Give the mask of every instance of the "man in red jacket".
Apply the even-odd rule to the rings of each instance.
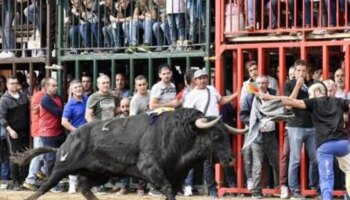
[[[63,109],[63,102],[57,94],[58,86],[57,81],[53,78],[47,78],[45,82],[45,87],[46,93],[42,99],[40,103],[40,117],[39,121],[40,131],[40,136],[42,139],[44,146],[48,146],[52,147],[57,148],[65,141],[65,135],[62,128],[61,124],[61,120]],[[56,153],[47,153],[44,157],[44,161],[47,168],[47,173],[48,177],[51,173],[56,159]],[[62,188],[56,187],[51,190],[53,192],[60,192]]]

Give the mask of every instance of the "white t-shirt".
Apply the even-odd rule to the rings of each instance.
[[[154,98],[158,100],[160,104],[167,103],[175,99],[176,95],[176,89],[174,84],[173,83],[165,84],[165,83],[161,81],[153,85],[153,86],[151,90],[151,97],[149,98],[153,99]]]
[[[142,96],[136,93],[132,98],[130,102],[130,109],[129,113],[131,117],[132,116],[147,112],[148,110],[149,112],[149,106],[150,96],[148,91],[147,94],[144,96]]]
[[[220,100],[221,96],[213,86],[206,86],[209,90],[210,94],[210,102],[206,113],[204,113],[204,111],[208,101],[208,93],[206,89],[194,89],[187,95],[186,95],[183,106],[185,108],[194,108],[202,112],[207,116],[219,116],[219,110],[218,101]]]
[[[185,9],[186,9],[185,5],[185,1],[183,0],[167,0],[166,3],[166,10],[167,14],[174,14],[181,13],[185,13]]]

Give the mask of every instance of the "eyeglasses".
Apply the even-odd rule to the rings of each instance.
[[[7,84],[13,85],[17,85],[19,83],[17,82],[11,82]]]

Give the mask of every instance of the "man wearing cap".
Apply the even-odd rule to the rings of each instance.
[[[237,97],[237,93],[232,94],[227,96],[221,96],[217,90],[212,86],[208,86],[209,80],[209,76],[205,70],[197,70],[194,74],[195,87],[186,97],[183,104],[183,107],[188,108],[194,108],[204,113],[205,116],[219,116],[219,105],[223,105],[231,102]],[[209,159],[204,162],[204,174],[205,180],[208,186],[208,189],[210,196],[216,198],[217,196],[217,192],[216,185],[214,177],[214,172],[213,163]]]

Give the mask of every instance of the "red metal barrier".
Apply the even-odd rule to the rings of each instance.
[[[268,66],[265,61],[268,60],[269,52],[277,50],[279,59],[278,63],[280,67],[279,77],[279,82],[280,94],[283,94],[283,86],[285,82],[288,68],[286,66],[286,54],[297,47],[301,58],[308,58],[308,48],[318,47],[322,53],[323,63],[322,67],[323,73],[323,78],[326,79],[329,75],[329,68],[330,48],[339,47],[344,47],[345,51],[345,58],[346,72],[348,72],[350,68],[348,55],[350,54],[350,41],[324,41],[322,42],[304,42],[302,46],[298,43],[280,43],[276,46],[265,43],[254,44],[226,45],[225,49],[233,51],[233,73],[234,77],[237,77],[232,84],[235,85],[239,93],[242,85],[244,72],[243,67],[244,60],[243,55],[243,51],[257,51],[257,57],[259,68],[259,73],[265,73]],[[243,159],[240,150],[243,144],[243,136],[237,136],[234,140],[234,145],[233,149],[234,153],[237,157],[236,169],[237,173],[237,188],[224,188],[219,185],[219,194],[222,195],[227,192],[238,193],[250,193],[244,186],[244,182]],[[307,188],[307,162],[304,149],[303,147],[301,162],[301,171],[300,175],[301,187],[301,191],[303,195],[315,195],[316,191],[311,190]],[[216,85],[219,91],[223,90],[222,84],[218,84],[222,80],[224,75],[221,71],[223,66],[221,60],[218,60],[216,64],[216,77],[220,77],[217,79]],[[284,126],[282,122],[279,126],[279,147],[280,155],[282,155],[283,147],[283,142]],[[219,164],[216,168],[216,179],[219,183],[223,183],[223,172]],[[265,189],[262,191],[266,194],[274,194],[279,193],[279,190],[273,189]],[[350,74],[346,73],[346,89],[349,89]],[[334,195],[338,196],[343,194],[345,191],[335,191]],[[242,128],[240,120],[239,121],[238,126]]]
[[[252,0],[219,0],[217,3],[219,13],[225,17],[218,21],[221,26],[221,32],[224,36],[220,38],[222,42],[224,37],[233,37],[245,34],[255,35],[268,34],[278,34],[276,35],[292,33],[306,33],[316,30],[326,30],[330,33],[337,32],[341,32],[349,29],[349,5],[347,0],[316,0],[278,0],[274,1],[264,0],[260,1]],[[273,22],[273,18],[275,18],[275,23]],[[288,2],[292,2],[290,6]],[[271,2],[277,2],[274,4]]]

